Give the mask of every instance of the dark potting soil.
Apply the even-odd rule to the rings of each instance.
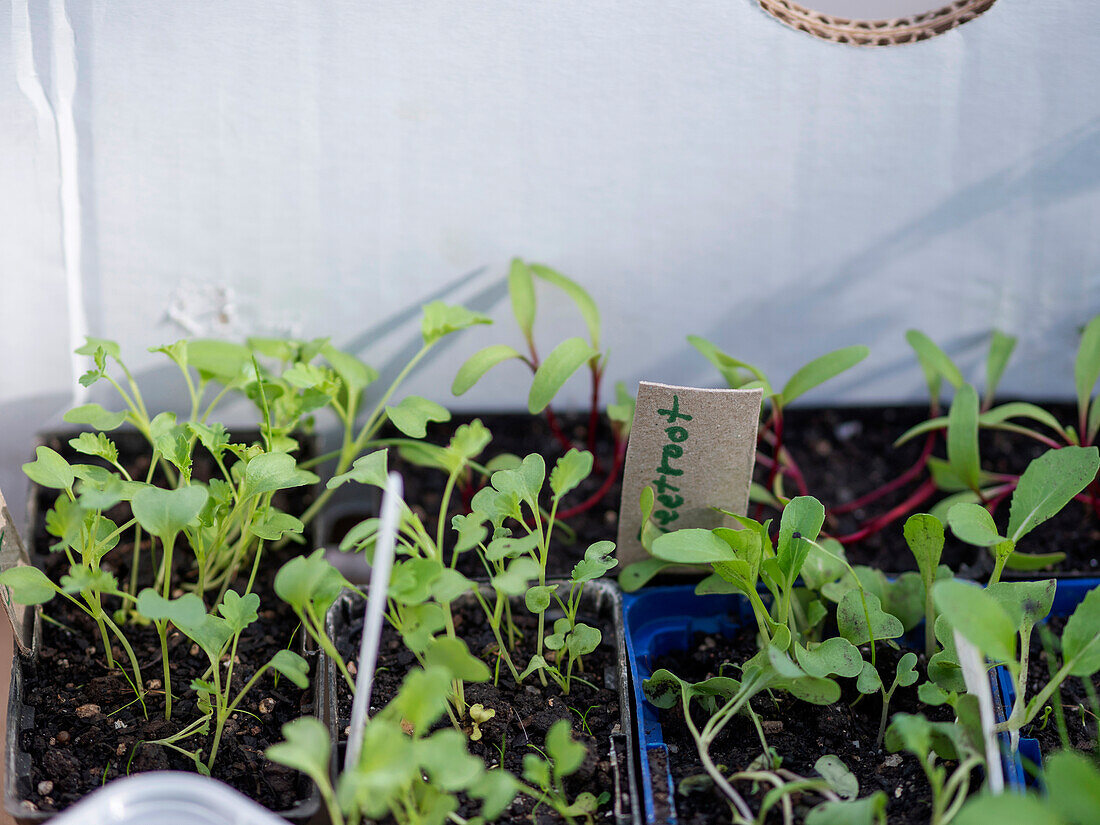
[[[837,515],[833,508],[855,500],[903,474],[920,457],[924,436],[895,448],[896,438],[929,416],[926,407],[894,407],[824,408],[793,408],[785,413],[784,443],[804,473],[809,491],[824,503],[828,514],[824,532],[834,536],[851,535],[868,521],[904,503],[928,476],[926,469],[921,476],[864,508]],[[1100,574],[1100,519],[1081,504],[1071,503],[1064,511],[1029,534],[1020,549],[1029,553],[1066,552],[1067,558],[1054,570]],[[616,538],[621,487],[617,479],[597,505],[568,520],[577,537],[572,543],[559,531],[549,564],[553,575],[566,575],[591,542]],[[494,414],[479,417],[493,433],[493,440],[482,457],[483,462],[505,452],[522,456],[535,451],[546,457],[548,470],[564,450],[551,433],[544,418],[525,415]],[[871,565],[890,572],[913,570],[916,565],[902,537],[903,515],[880,531],[847,546],[848,557],[853,563]],[[1024,436],[1000,431],[982,431],[980,442],[983,469],[996,473],[1019,474],[1047,448]],[[424,517],[437,513],[444,478],[441,472],[413,466],[391,456],[391,464],[404,474],[407,501]],[[993,566],[987,552],[958,541],[949,530],[942,560],[959,574],[981,580],[987,577]],[[596,472],[564,501],[565,508],[585,501],[600,488],[613,459],[610,431],[602,425],[596,442],[601,472]],[[587,446],[587,415],[558,414],[562,427],[580,449]],[[446,443],[457,424],[469,422],[472,416],[456,416],[452,422],[430,425],[428,437],[433,443]],[[1075,409],[1068,404],[1045,404],[1046,408],[1067,425],[1075,419]],[[937,492],[912,512],[926,512],[945,495]],[[1000,525],[1008,522],[1008,501],[1001,503],[994,515]],[[768,469],[758,462],[753,477],[762,484],[768,481]],[[483,574],[472,557],[461,559],[469,574]],[[348,518],[333,538],[337,541],[358,518]],[[933,455],[946,458],[943,436],[938,439]],[[463,496],[455,495],[451,512],[463,512]],[[753,505],[749,515],[774,516],[766,507],[761,512]],[[760,450],[770,456],[770,445],[761,443]],[[786,483],[787,492],[795,495],[793,484]],[[360,517],[377,514],[364,511]]]
[[[101,636],[93,620],[59,597],[43,607],[42,642],[38,663],[28,667],[24,685],[25,702],[35,709],[34,727],[25,731],[20,744],[32,759],[30,802],[43,811],[61,810],[112,779],[132,773],[165,769],[196,771],[192,758],[151,741],[172,735],[200,716],[190,681],[203,677],[209,666],[206,656],[176,630],[169,634],[173,698],[172,720],[165,720],[160,643],[154,628],[126,624],[122,628],[134,649],[147,689],[144,713],[129,682],[128,660],[113,639],[113,657],[126,665],[126,676],[117,668],[107,671]],[[226,724],[212,775],[271,809],[286,811],[310,796],[312,785],[303,775],[264,759],[265,748],[282,740],[281,725],[314,711],[312,694],[269,671],[250,692]],[[273,580],[280,567],[300,551],[294,544],[280,550],[266,549],[252,590],[260,596],[260,618],[242,633],[234,661],[233,696],[279,649],[294,648],[299,619],[274,595]],[[45,531],[45,513],[54,503],[57,491],[36,488],[33,554],[54,582],[69,571],[66,555],[48,551],[55,539]],[[120,461],[134,477],[145,477],[148,467],[147,442],[136,432],[123,431],[110,434],[120,449]],[[118,545],[101,560],[101,567],[122,582],[129,581],[133,544],[128,530]],[[315,497],[311,487],[277,493],[275,506],[299,516]],[[193,479],[208,480],[219,471],[203,449],[196,449]],[[50,436],[44,442],[74,463],[102,463],[74,452],[65,439]],[[148,537],[144,537],[138,587],[150,585],[154,569]],[[210,754],[212,735],[199,734],[178,743],[183,749]],[[173,562],[175,582],[191,580],[186,554],[176,552]],[[107,514],[120,526],[132,516],[124,502]],[[246,564],[233,588],[244,591],[250,569]],[[116,599],[103,599],[108,613],[121,605]]]
[[[574,738],[586,745],[589,754],[579,771],[564,782],[570,798],[586,790],[598,796],[614,787],[610,750],[610,735],[620,732],[620,713],[613,628],[603,626],[597,617],[580,615],[579,619],[602,629],[604,639],[598,650],[584,658],[584,672],[578,675],[590,684],[574,679],[568,696],[550,679],[544,688],[534,675],[518,686],[502,661],[499,665],[499,683],[465,683],[465,699],[468,704],[479,703],[495,712],[495,717],[480,725],[481,739],[469,742],[470,752],[482,758],[490,769],[499,765],[521,777],[523,757],[542,748],[549,727],[561,718],[571,722]],[[377,712],[395,696],[407,671],[417,663],[396,632],[387,624],[383,630],[371,700],[371,714]],[[492,673],[497,667],[496,642],[478,604],[454,605],[454,616],[457,632],[467,643],[470,650],[488,665]],[[529,796],[519,795],[499,821],[534,821],[548,825],[564,821],[545,805],[537,806]],[[513,616],[522,636],[512,657],[521,672],[534,652],[533,641],[537,634],[537,619],[521,610]],[[334,642],[351,670],[357,661],[363,626],[362,612],[345,628],[341,628]],[[353,697],[345,681],[337,674],[337,711],[341,736],[346,739]],[[479,805],[462,797],[458,814],[466,819],[477,814]],[[601,817],[611,809],[608,801],[597,816]]]
[[[831,514],[834,507],[856,499],[904,473],[920,456],[924,435],[896,448],[892,443],[908,429],[928,418],[926,407],[871,407],[865,408],[790,409],[786,412],[784,442],[805,475],[809,491],[824,502],[828,518],[824,530],[833,536],[855,533],[861,522],[887,512],[911,495],[928,473],[862,509],[838,516]],[[1072,503],[1059,514],[1036,529],[1021,542],[1021,551],[1029,553],[1066,552],[1067,559],[1053,569],[1100,574],[1100,520],[1080,503]],[[1048,448],[1029,438],[1008,432],[983,430],[979,439],[983,469],[996,473],[1019,474]],[[915,569],[915,563],[902,537],[903,516],[886,529],[846,547],[850,561],[896,572]],[[980,580],[987,578],[993,565],[988,553],[960,542],[948,531],[942,560],[958,573]],[[1076,419],[1075,406],[1057,403],[1042,405],[1066,425]],[[1001,526],[1007,523],[1009,505],[1007,500],[999,505],[994,517]],[[944,495],[939,493],[919,506],[915,512],[927,512]],[[933,451],[934,456],[947,457],[942,436]],[[767,474],[758,463],[756,479],[766,481]],[[770,455],[767,445],[762,446],[764,453]],[[785,488],[794,493],[791,483]]]
[[[1100,708],[1095,705],[1083,680],[1078,677],[1069,677],[1046,705],[1053,710],[1045,720],[1042,710],[1034,722],[1023,729],[1022,735],[1038,738],[1044,758],[1066,746],[1090,754],[1099,765],[1097,718]],[[1038,627],[1033,633],[1030,646],[1027,688],[1028,701],[1049,683],[1051,676],[1062,664],[1060,641],[1066,618],[1057,616],[1049,619],[1047,625],[1052,634],[1052,649],[1047,651]],[[1056,702],[1060,701],[1069,741],[1063,744],[1053,711]],[[1089,679],[1094,698],[1100,694],[1100,675],[1095,675]]]
[[[40,663],[25,675],[25,701],[35,712],[33,729],[24,731],[21,746],[32,758],[30,801],[40,810],[59,811],[114,778],[151,770],[197,770],[193,759],[153,742],[177,732],[200,716],[190,681],[203,677],[209,666],[206,656],[177,630],[169,634],[173,697],[172,718],[166,721],[159,639],[153,627],[127,626],[124,630],[134,649],[149,691],[146,696],[147,719],[126,677],[117,668],[107,671],[100,635],[93,620],[60,600],[47,606],[51,621],[44,621]],[[212,775],[274,810],[287,810],[310,795],[311,784],[297,772],[264,759],[266,747],[282,740],[281,725],[314,711],[309,693],[270,673],[258,682],[227,721]],[[241,636],[233,672],[234,694],[277,651],[287,647],[297,621],[288,607],[269,599],[257,620]],[[213,736],[198,735],[177,744],[210,755]],[[119,662],[128,662],[116,643],[113,654]]]
[[[782,767],[804,777],[818,777],[813,766],[823,754],[837,755],[859,780],[861,798],[881,789],[888,797],[888,818],[891,825],[927,823],[931,809],[931,790],[917,760],[905,752],[894,754],[876,746],[882,704],[878,694],[860,698],[851,679],[839,679],[843,691],[841,701],[826,707],[809,704],[781,691],[759,695],[752,700],[752,708],[760,715],[768,744],[782,759]],[[663,738],[668,747],[675,788],[674,805],[681,825],[711,825],[731,822],[728,806],[706,777],[694,742],[679,705],[660,711]],[[732,638],[698,633],[690,650],[667,653],[652,663],[654,670],[664,668],[692,683],[717,675],[737,676],[738,671],[723,664],[744,662],[757,652],[755,633],[749,629]],[[728,774],[745,769],[762,754],[762,745],[750,719],[737,714],[711,746],[711,759]],[[918,701],[915,686],[897,689],[890,704],[889,714],[921,712],[939,722],[952,718],[949,709],[928,707]],[[903,652],[880,644],[876,654],[878,670],[888,684]],[[796,820],[801,821],[812,807],[823,800],[815,795],[803,795],[795,804]],[[740,783],[738,789],[756,811],[763,793],[753,793],[749,783]],[[693,718],[698,727],[706,723],[705,713],[693,702]],[[924,653],[919,654],[918,671],[924,673]],[[701,775],[705,778],[681,785],[684,779]]]

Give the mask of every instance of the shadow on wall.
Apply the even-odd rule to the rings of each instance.
[[[488,314],[507,294],[505,278],[497,278],[471,295],[456,297],[485,274],[488,267],[480,267],[452,280],[417,302],[352,335],[349,340],[336,342],[341,348],[360,356],[384,339],[395,335],[399,342],[383,362],[375,365],[381,376],[371,389],[377,398],[397,376],[422,344],[419,322],[422,304],[438,299],[463,304],[470,309]],[[5,422],[4,436],[0,441],[0,486],[13,513],[23,514],[28,483],[21,468],[24,463],[33,459],[35,434],[44,430],[68,428],[62,417],[73,401],[69,393],[54,393],[0,404],[0,420]],[[187,415],[185,391],[178,368],[166,361],[137,371],[134,376],[150,409],[175,411],[179,415]],[[251,422],[255,413],[250,402],[239,400],[223,407],[224,420],[230,425]],[[89,400],[101,403],[109,409],[118,409],[119,401],[112,388],[99,384],[91,389]],[[444,339],[422,362],[423,366],[444,355],[457,339]]]
[[[737,317],[772,317],[779,334],[767,345],[775,348],[775,360],[796,370],[800,342],[813,339],[817,355],[856,342],[870,342],[884,335],[902,335],[905,329],[920,325],[920,320],[880,311],[872,316],[851,315],[857,329],[837,329],[834,311],[841,306],[858,306],[881,274],[898,258],[914,254],[940,238],[953,234],[982,218],[1009,210],[1024,201],[1031,210],[1049,207],[1097,189],[1100,184],[1100,118],[1095,119],[1029,157],[962,188],[932,208],[824,272],[812,273],[805,279],[807,287],[777,298],[771,293],[737,298]],[[829,384],[835,398],[856,386],[901,373],[912,373],[914,387],[924,387],[914,358],[907,354]],[[1075,327],[1100,311],[1097,289],[1086,307],[1068,301],[1064,306],[1076,312],[1075,318],[1061,318],[1042,332],[1058,339],[1047,342],[1049,351],[1075,351],[1078,331]],[[961,334],[937,341],[965,369],[984,360],[988,331]],[[731,342],[730,321],[724,320],[696,333],[724,348]],[[677,353],[654,366],[654,375],[672,375],[683,361]],[[790,351],[784,350],[781,322],[789,320]],[[1072,384],[1066,384],[1065,397],[1072,395]],[[738,358],[746,353],[733,350],[729,353]],[[775,380],[785,380],[789,375],[775,375]],[[833,312],[821,312],[822,306],[831,307]],[[759,344],[752,351],[763,351]]]

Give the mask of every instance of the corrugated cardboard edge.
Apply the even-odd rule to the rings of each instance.
[[[30,655],[33,648],[35,623],[33,619],[36,607],[20,605],[15,602],[8,587],[0,585],[0,597],[14,632],[14,638],[19,651],[23,656]],[[1,490],[0,492],[0,529],[3,533],[0,543],[0,570],[5,571],[16,566],[30,564],[28,555]]]
[[[890,46],[927,40],[970,21],[989,10],[997,0],[957,0],[949,5],[923,13],[901,18],[878,20],[855,20],[836,17],[814,11],[790,0],[758,0],[760,7],[770,15],[790,27],[827,41],[860,46]]]

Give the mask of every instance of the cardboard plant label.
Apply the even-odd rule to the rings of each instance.
[[[642,491],[648,485],[655,491],[655,505],[651,520],[660,529],[667,531],[692,527],[710,529],[725,525],[733,526],[733,520],[713,509],[717,507],[739,514],[746,513],[763,395],[762,389],[704,389],[640,382],[626,456],[619,522],[617,553],[622,566],[644,559],[647,555],[639,540],[642,525],[639,504]]]
[[[29,564],[28,556],[1,491],[0,494],[0,572],[16,566]],[[0,586],[0,595],[9,620],[13,628],[15,641],[19,649],[25,654],[30,652],[32,645],[32,620],[34,609],[15,603],[8,587]]]

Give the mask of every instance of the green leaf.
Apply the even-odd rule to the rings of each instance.
[[[73,351],[77,354],[89,356],[94,355],[97,349],[102,349],[104,353],[117,361],[121,358],[121,348],[117,342],[107,339],[86,336],[84,344]]]
[[[491,477],[491,483],[494,488],[505,495],[515,495],[519,500],[527,502],[534,509],[537,505],[538,499],[546,476],[545,461],[538,453],[532,453],[524,458],[520,466],[513,470],[504,470],[495,472]]]
[[[71,409],[64,414],[63,419],[68,423],[80,425],[87,425],[102,431],[108,431],[118,428],[125,420],[126,412],[109,412],[99,404],[89,403]]]
[[[76,477],[68,463],[60,454],[48,447],[41,445],[36,448],[36,461],[22,465],[22,469],[30,480],[44,487],[63,490],[71,489]]]
[[[971,385],[965,384],[958,387],[948,415],[947,446],[948,461],[969,488],[976,489],[980,486],[981,479],[980,458],[978,442],[978,429],[979,403],[977,393]]]
[[[802,367],[787,381],[780,394],[780,404],[786,405],[810,390],[853,367],[869,355],[869,349],[861,344],[836,350],[813,360]]]
[[[917,563],[921,577],[926,587],[930,587],[935,578],[936,570],[939,564],[945,539],[943,524],[935,517],[929,514],[920,513],[910,516],[905,523],[903,530],[905,540]]]
[[[559,288],[569,296],[577,307],[587,327],[590,339],[594,348],[599,349],[600,345],[600,315],[596,304],[587,291],[582,288],[577,282],[542,264],[530,264],[530,270],[539,278]]]
[[[650,558],[630,564],[622,570],[618,577],[619,585],[624,592],[635,592],[647,583],[655,576],[668,567],[672,566],[672,563],[660,559]]]
[[[883,791],[876,791],[869,796],[849,801],[829,801],[818,805],[810,811],[805,820],[805,825],[871,825],[885,821],[887,804],[887,797]]]
[[[441,301],[433,301],[423,307],[423,315],[421,327],[423,338],[425,345],[432,345],[442,338],[455,332],[460,331],[479,324],[492,324],[491,319],[482,314],[474,312],[460,306],[446,304]]]
[[[515,359],[522,359],[522,355],[512,347],[501,344],[487,346],[476,352],[462,364],[455,377],[451,390],[454,395],[458,396],[462,395],[470,389],[491,369],[502,362]]]
[[[986,508],[978,504],[970,503],[960,503],[953,506],[948,513],[948,523],[952,531],[959,539],[973,545],[983,547],[990,547],[998,544],[1006,540],[998,531],[995,522]]]
[[[217,663],[223,649],[233,634],[225,619],[207,613],[201,598],[191,592],[173,600],[167,600],[150,587],[139,593],[136,605],[137,612],[148,619],[158,621],[170,621],[183,633],[199,645],[213,664]]]
[[[282,726],[282,733],[284,741],[271,746],[265,752],[265,758],[298,771],[308,776],[322,787],[327,787],[329,762],[332,744],[327,727],[318,719],[312,716],[304,716]]]
[[[905,336],[907,341],[916,352],[922,363],[944,378],[954,387],[958,389],[965,383],[962,375],[952,360],[933,342],[923,333],[917,330],[908,330]]]
[[[73,566],[69,574],[61,577],[60,582],[62,590],[70,595],[88,591],[111,594],[118,591],[118,583],[116,577],[106,571],[83,566]]]
[[[819,758],[814,766],[814,770],[825,779],[834,791],[845,800],[851,800],[857,798],[859,791],[859,784],[858,780],[841,759],[833,754],[827,754]]]
[[[800,496],[790,500],[784,508],[781,518],[779,536],[777,546],[777,558],[780,568],[791,580],[798,575],[810,549],[810,542],[816,540],[824,521],[825,513],[823,505],[815,498],[808,496]],[[797,533],[801,538],[797,539],[793,537]]]
[[[536,298],[533,278],[530,269],[519,257],[512,259],[508,279],[508,289],[514,316],[521,331],[527,340],[531,340],[536,312]]]
[[[1070,674],[1082,677],[1090,676],[1100,669],[1100,587],[1090,590],[1071,615],[1064,628],[1062,637],[1063,655],[1065,663],[1069,666]]]
[[[573,740],[570,722],[564,719],[559,719],[550,728],[546,735],[545,743],[547,755],[552,760],[556,776],[561,777],[569,776],[576,772],[582,765],[587,754],[586,746]]]
[[[428,422],[444,422],[450,420],[450,412],[444,407],[430,400],[417,396],[408,396],[395,406],[387,406],[385,410],[391,421],[403,434],[413,438],[423,438],[426,434],[426,426]]]
[[[20,564],[0,573],[0,585],[7,587],[11,592],[12,599],[17,603],[25,605],[36,605],[48,602],[57,594],[58,589],[42,571],[32,566]]]
[[[571,581],[577,584],[582,584],[597,579],[616,566],[618,562],[613,556],[615,549],[614,542],[604,540],[592,544],[586,549],[585,557],[574,566],[571,575]]]
[[[993,823],[1000,825],[1068,825],[1065,821],[1036,797],[1017,793],[1006,793],[996,796],[983,793],[970,799],[961,809],[952,821],[953,825],[989,825]]]
[[[1064,431],[1059,421],[1048,411],[1034,404],[1023,402],[1009,402],[993,408],[981,414],[979,421],[984,426],[995,426],[1011,419],[1018,418],[1029,419],[1046,426],[1061,435]]]
[[[610,420],[621,426],[620,437],[624,439],[628,436],[634,419],[636,403],[635,397],[628,391],[624,383],[620,381],[615,384],[616,402],[608,405],[606,411]]]
[[[225,618],[232,633],[236,634],[241,632],[253,622],[258,619],[258,610],[260,603],[259,595],[255,593],[248,593],[244,597],[232,590],[227,590],[223,597],[222,603],[218,605],[218,612]]]
[[[69,440],[69,445],[77,452],[102,458],[110,462],[115,462],[118,458],[118,448],[103,432],[92,433],[84,432],[77,437]]]
[[[396,717],[393,721],[407,720],[416,732],[425,733],[445,712],[451,688],[452,675],[447,668],[438,666],[425,669],[414,668],[406,676],[397,695],[384,712],[389,717]]]
[[[663,668],[657,670],[647,679],[643,680],[643,692],[647,701],[656,707],[664,709],[670,709],[680,704],[684,695],[687,691],[687,684],[668,670]]]
[[[252,364],[252,354],[249,348],[243,345],[230,342],[210,339],[197,339],[188,342],[188,360],[191,366],[195,367],[202,377],[216,380],[223,384],[228,384],[244,376],[246,367],[250,368]]]
[[[1030,463],[1022,475],[1012,497],[1007,537],[1016,542],[1037,526],[1057,513],[1095,478],[1100,465],[1100,453],[1095,446],[1086,448],[1070,446],[1061,449],[1051,450]]]
[[[415,741],[415,757],[420,766],[428,775],[432,783],[443,790],[452,793],[465,789],[480,779],[485,772],[485,766],[482,760],[468,751],[466,737],[459,731],[451,727],[439,731],[426,738]]]
[[[550,474],[549,480],[552,493],[556,498],[560,498],[575,488],[591,474],[594,459],[591,453],[573,448],[559,458]]]
[[[145,487],[134,494],[131,503],[134,517],[145,530],[164,541],[168,541],[196,519],[206,503],[208,496],[206,488],[196,485],[173,489],[165,489],[153,487]]]
[[[1095,316],[1086,326],[1081,337],[1074,367],[1075,384],[1079,409],[1083,411],[1087,409],[1092,392],[1100,376],[1100,316]]]
[[[904,628],[900,620],[882,610],[880,598],[871,593],[864,594],[866,609],[859,590],[853,587],[844,596],[838,605],[836,614],[839,634],[854,645],[860,645],[870,642],[872,634],[876,641],[897,638],[903,634]]]
[[[284,452],[269,452],[257,455],[248,461],[244,475],[245,497],[286,489],[318,483],[319,479],[314,473],[298,468],[294,457]]]
[[[550,605],[555,587],[552,585],[537,585],[528,589],[525,595],[525,605],[529,611],[535,614],[543,613]]]
[[[447,671],[453,679],[458,679],[474,682],[484,682],[490,678],[490,670],[483,662],[472,655],[464,641],[458,638],[438,637],[431,643],[425,654],[425,662],[428,667],[438,667]]]
[[[304,613],[307,607],[311,608],[313,615],[322,618],[345,587],[352,587],[343,575],[325,559],[323,547],[308,556],[296,556],[281,567],[274,579],[274,588],[277,595],[298,613]]]
[[[794,647],[796,661],[810,676],[823,677],[834,675],[844,677],[856,677],[863,667],[863,661],[858,648],[844,638],[832,637],[817,645],[807,649],[796,643]]]
[[[516,778],[506,770],[494,769],[486,772],[483,777],[468,790],[469,795],[482,801],[481,816],[490,822],[500,816],[512,802],[520,789],[520,784]]]
[[[994,597],[1010,615],[1018,632],[1029,633],[1033,626],[1047,617],[1052,607],[1056,589],[1056,582],[1052,579],[1038,581],[1002,582],[986,586],[986,593]]]
[[[268,508],[259,512],[249,525],[249,531],[260,538],[269,541],[279,540],[284,534],[301,535],[305,529],[302,521],[287,513],[278,511],[273,508]]]
[[[985,395],[987,404],[991,402],[994,397],[1004,371],[1017,343],[1017,339],[998,330],[994,330],[990,343],[990,347],[986,364],[986,386]]]
[[[360,392],[372,383],[378,378],[378,372],[355,356],[344,352],[326,343],[321,349],[321,355],[332,367],[353,394]]]
[[[354,481],[364,484],[385,488],[388,476],[387,461],[387,449],[379,449],[355,460],[350,470],[327,481],[326,487],[330,489],[337,487],[348,481]]]
[[[491,582],[493,588],[503,594],[510,596],[518,596],[523,594],[527,591],[529,582],[538,578],[540,567],[532,558],[524,557],[513,560],[504,573],[493,576]]]
[[[693,335],[689,335],[686,340],[711,363],[715,366],[726,381],[730,388],[740,388],[744,382],[740,374],[741,369],[747,370],[766,385],[766,380],[761,372],[755,368],[728,355],[711,342],[706,339]],[[765,386],[764,397],[772,396],[770,386]]]
[[[532,382],[528,400],[528,409],[531,414],[539,414],[549,405],[557,393],[570,377],[599,353],[581,338],[574,337],[561,342],[545,359],[539,366]]]
[[[717,536],[710,530],[698,528],[688,528],[661,535],[653,542],[652,555],[663,561],[684,564],[708,564],[735,560],[736,556],[729,544]]]
[[[1058,752],[1045,758],[1044,774],[1050,805],[1058,811],[1067,821],[1075,823],[1086,823],[1094,821],[1100,808],[1100,772],[1095,764],[1084,754],[1066,750]]]
[[[577,623],[568,636],[566,642],[566,647],[569,653],[575,657],[588,655],[597,649],[602,639],[602,635],[600,630],[584,623]]]
[[[309,688],[309,665],[299,654],[287,649],[279,649],[272,658],[269,663],[272,668],[284,676],[299,688],[303,690]]]
[[[880,691],[883,687],[880,675],[874,665],[867,661],[863,661],[861,667],[861,671],[858,676],[856,686],[857,690],[862,694],[872,694]]]
[[[464,593],[468,592],[476,587],[473,581],[457,570],[450,568],[444,568],[439,577],[432,583],[432,598],[441,603],[448,603],[456,599]]]
[[[1016,648],[1016,628],[1011,616],[996,599],[977,586],[952,579],[938,582],[933,587],[933,596],[936,607],[949,624],[990,658],[1001,662],[1014,660]]]

